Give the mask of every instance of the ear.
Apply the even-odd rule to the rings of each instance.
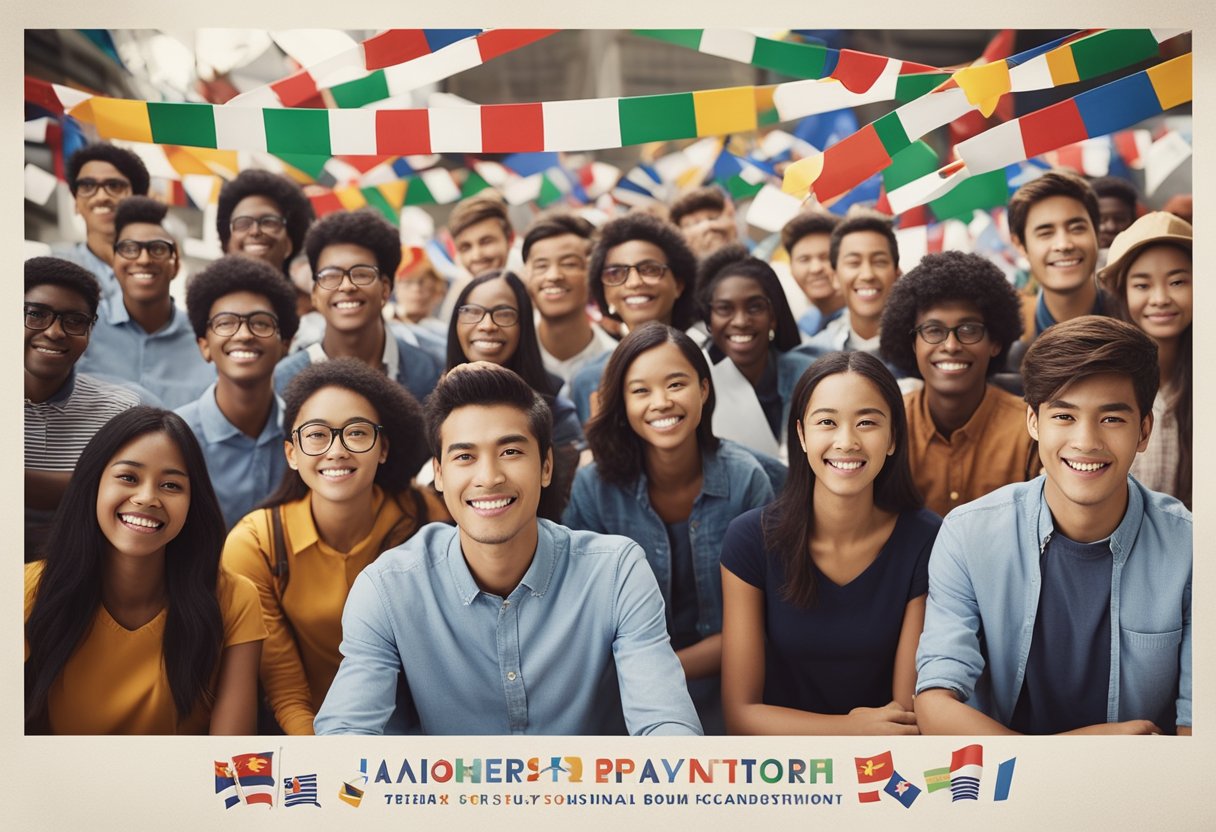
[[[444,490],[441,465],[437,457],[432,457],[433,483],[436,490],[441,494]]]
[[[172,268],[172,273],[170,277],[170,281],[176,278],[176,277],[180,271],[181,263],[181,259],[179,254],[176,251],[172,256],[173,265]]]
[[[546,488],[551,484],[553,471],[553,463],[554,457],[552,447],[546,453],[545,459],[542,465],[541,474],[541,484],[542,488]]]
[[[1141,453],[1145,451],[1149,442],[1154,422],[1153,412],[1149,410],[1141,421],[1140,428],[1141,437],[1137,447],[1137,453]]]
[[[383,464],[386,462],[390,444],[387,436],[381,431],[379,439],[380,450],[379,459],[379,464]]]
[[[296,458],[296,450],[294,444],[290,441],[284,440],[284,451],[288,466],[292,470],[298,471],[298,466]]]
[[[990,359],[997,357],[1001,350],[1001,345],[996,343],[992,343],[990,347],[989,354]]]
[[[806,451],[806,444],[804,430],[801,420],[796,421],[796,429],[800,445],[804,454]]]
[[[1023,240],[1017,236],[1011,233],[1010,238],[1014,247],[1023,257],[1027,257],[1027,252]]]
[[[196,342],[202,356],[206,362],[211,363],[212,361],[211,353],[208,342],[206,338],[197,338]]]
[[[1027,405],[1027,425],[1028,433],[1034,441],[1039,441],[1038,424],[1038,416],[1033,406]]]
[[[708,398],[710,390],[710,382],[708,378],[703,378],[700,383],[701,393],[701,402],[703,406]]]
[[[391,295],[392,289],[387,279],[381,279],[381,290],[380,297],[382,306],[387,305],[389,299]]]
[[[893,455],[896,449],[896,441],[894,435],[892,435],[886,454],[889,457]]]

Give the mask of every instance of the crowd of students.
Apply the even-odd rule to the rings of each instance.
[[[66,170],[87,239],[25,262],[25,718],[27,733],[878,734],[955,733],[1191,733],[1192,226],[1172,213],[1139,211],[1131,186],[1051,171],[1022,186],[1007,205],[1010,240],[1029,265],[1029,281],[1018,289],[984,257],[949,250],[903,265],[891,220],[873,213],[801,213],[782,230],[780,253],[767,263],[741,244],[731,201],[717,188],[697,188],[664,211],[624,213],[598,227],[566,211],[540,214],[517,243],[503,201],[490,190],[456,205],[448,226],[463,275],[451,285],[372,211],[339,212],[317,220],[297,185],[265,171],[245,171],[223,186],[216,215],[224,254],[187,280],[184,309],[171,296],[182,254],[136,155],[99,143],[77,151]]]

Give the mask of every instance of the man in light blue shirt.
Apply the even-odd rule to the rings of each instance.
[[[428,438],[436,454],[433,476],[458,527],[431,524],[364,570],[352,585],[343,616],[342,664],[315,721],[316,734],[383,733],[397,705],[398,677],[403,674],[406,701],[398,709],[407,729],[429,734],[596,734],[618,730],[622,711],[629,734],[700,735],[702,730],[686,688],[682,668],[669,643],[659,588],[639,546],[626,538],[573,531],[536,517],[539,500],[552,475],[551,416],[545,402],[513,372],[479,362],[452,371],[426,403]]]
[[[1038,444],[1044,475],[1030,482],[1010,485],[952,511],[945,519],[931,556],[925,625],[918,650],[916,712],[921,733],[963,734],[1062,733],[1109,734],[1192,733],[1191,616],[1192,517],[1178,500],[1146,489],[1127,474],[1135,456],[1147,446],[1159,376],[1156,343],[1133,325],[1102,316],[1084,316],[1050,327],[1029,348],[1023,366],[1028,429]]]
[[[170,296],[170,285],[179,270],[180,259],[176,243],[162,225],[168,208],[148,197],[134,196],[119,203],[114,222],[116,238],[114,268],[122,293],[103,301],[89,345],[77,369],[108,381],[135,382],[148,390],[171,409],[195,400],[216,378],[215,370],[200,356],[191,327]]]
[[[198,438],[228,529],[269,496],[282,479],[286,466],[280,401],[273,387],[273,374],[299,324],[293,287],[267,262],[233,254],[216,261],[194,277],[187,292],[187,312],[203,358],[217,367],[218,379],[197,400],[176,409]]]

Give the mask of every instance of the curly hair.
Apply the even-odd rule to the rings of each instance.
[[[992,342],[1000,345],[1000,351],[989,363],[987,372],[990,376],[1000,370],[1011,345],[1024,333],[1019,296],[997,266],[981,256],[954,251],[947,252],[926,255],[917,266],[894,283],[884,309],[880,326],[880,352],[883,358],[910,377],[922,378],[915,356],[913,329],[918,315],[937,305],[953,302],[971,303],[977,308]]]
[[[121,239],[121,234],[127,225],[141,223],[162,226],[169,210],[167,206],[154,199],[144,196],[131,196],[120,201],[116,207],[114,224],[116,241]]]
[[[542,213],[528,228],[523,239],[522,248],[522,259],[527,262],[533,245],[542,240],[565,235],[574,235],[590,242],[595,230],[589,221],[565,210]]]
[[[865,232],[872,232],[880,234],[887,240],[893,262],[898,268],[899,260],[898,242],[893,229],[892,222],[884,217],[870,213],[860,213],[849,217],[838,223],[831,233],[829,255],[831,267],[836,270],[841,243],[844,237],[854,233]]]
[[[815,211],[807,211],[799,214],[789,221],[781,230],[781,242],[787,253],[791,253],[794,246],[804,237],[814,234],[823,234],[830,235],[841,222],[841,218],[834,215]]]
[[[402,249],[398,230],[372,210],[367,208],[352,212],[338,212],[327,215],[312,226],[305,237],[304,245],[312,274],[316,274],[321,253],[327,246],[344,243],[360,246],[373,252],[382,278],[388,282],[391,288],[402,257]]]
[[[387,459],[377,469],[374,481],[387,493],[396,494],[410,488],[413,477],[431,455],[423,440],[425,425],[421,406],[413,396],[399,384],[356,358],[333,359],[306,367],[293,378],[284,391],[283,426],[290,442],[293,427],[305,402],[324,388],[338,388],[358,394],[367,400],[376,411],[383,426],[382,436],[388,443]],[[289,468],[279,486],[259,507],[271,507],[301,499],[310,492],[297,471]]]
[[[263,196],[277,205],[286,222],[286,230],[292,245],[292,253],[302,252],[305,236],[315,217],[312,205],[298,185],[285,177],[268,171],[255,169],[242,171],[238,176],[224,184],[218,198],[216,219],[217,229],[222,249],[226,252],[231,236],[231,218],[236,205],[248,196]]]
[[[42,285],[55,285],[79,294],[89,307],[91,313],[95,316],[100,298],[100,287],[94,275],[86,269],[72,262],[55,257],[43,256],[26,260],[24,264],[24,291],[28,292],[33,288]]]
[[[1100,219],[1097,197],[1092,187],[1081,177],[1067,170],[1054,169],[1021,186],[1010,199],[1007,208],[1007,216],[1010,235],[1016,241],[1024,241],[1025,229],[1030,209],[1039,202],[1054,196],[1068,197],[1082,203],[1096,232]]]
[[[211,308],[219,298],[238,292],[248,292],[265,297],[270,303],[278,320],[280,339],[290,341],[298,330],[299,318],[296,307],[294,290],[273,267],[262,261],[237,255],[227,255],[215,261],[192,277],[187,288],[186,299],[188,317],[197,338],[205,338]]]
[[[128,150],[103,142],[87,144],[72,154],[67,163],[66,177],[72,196],[76,195],[78,178],[81,170],[86,163],[93,161],[109,163],[131,182],[132,194],[142,196],[148,192],[150,176],[145,165],[138,155]]]
[[[672,326],[681,330],[691,327],[695,320],[694,292],[697,266],[696,257],[675,227],[647,214],[631,213],[608,222],[602,227],[598,241],[593,249],[588,269],[589,285],[593,297],[604,315],[620,320],[619,316],[610,312],[602,280],[602,272],[607,254],[612,249],[627,242],[639,240],[651,243],[663,251],[673,275],[683,287],[672,308]]]
[[[701,263],[694,296],[699,314],[708,327],[711,315],[710,311],[715,287],[722,280],[729,277],[743,277],[753,280],[762,288],[772,307],[776,324],[773,344],[780,352],[785,352],[801,344],[801,335],[779,279],[772,267],[763,261],[748,254],[746,247],[741,244],[730,244],[713,253]]]
[[[679,227],[683,218],[688,215],[699,211],[708,210],[722,212],[726,210],[727,202],[726,196],[722,190],[715,186],[708,186],[695,189],[677,199],[670,207],[670,222]]]

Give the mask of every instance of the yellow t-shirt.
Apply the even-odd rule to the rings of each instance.
[[[91,625],[48,692],[48,712],[50,733],[62,735],[116,735],[207,734],[211,711],[201,700],[187,719],[179,720],[163,661],[162,645],[167,615],[167,607],[137,630],[128,630],[113,619],[103,604],[99,604]],[[224,631],[224,648],[267,638],[255,589],[247,579],[221,571],[216,585]],[[45,562],[38,561],[25,566],[25,618],[28,622]],[[213,692],[219,669],[217,665],[210,684]]]
[[[244,517],[229,533],[221,559],[226,569],[249,578],[257,588],[268,633],[262,652],[260,678],[278,723],[289,736],[313,734],[313,721],[340,666],[341,618],[347,596],[356,576],[383,552],[412,535],[424,522],[451,521],[443,502],[429,489],[420,489],[428,514],[422,523],[414,514],[414,498],[406,492],[397,500],[387,499],[378,485],[373,488],[372,506],[376,520],[370,533],[349,552],[339,552],[319,538],[311,511],[311,495],[283,505],[283,528],[289,571],[287,586],[282,596],[272,572],[272,528],[264,510],[258,509]],[[403,504],[409,512],[408,516],[400,509]]]

